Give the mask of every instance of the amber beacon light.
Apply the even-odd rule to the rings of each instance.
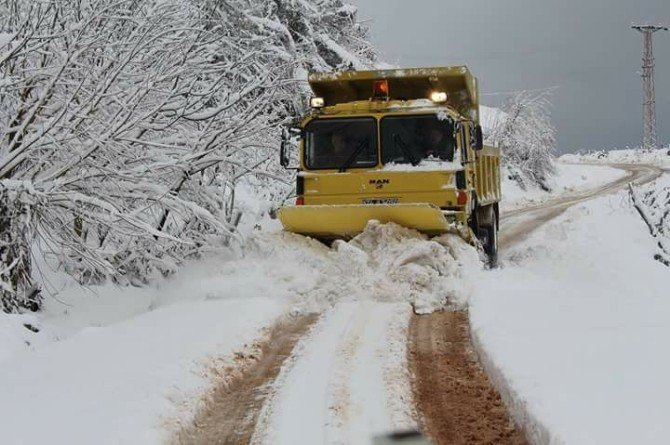
[[[389,88],[388,81],[385,79],[381,80],[375,80],[373,83],[373,98],[378,99],[389,100]]]

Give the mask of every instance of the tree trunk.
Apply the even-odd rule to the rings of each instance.
[[[29,204],[22,202],[20,198],[22,191],[17,194],[4,187],[0,183],[0,309],[7,313],[16,313],[26,311],[36,311],[40,309],[42,300],[39,288],[32,278],[32,270],[30,246],[32,240],[29,220],[32,212]]]

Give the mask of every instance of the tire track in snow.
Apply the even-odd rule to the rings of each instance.
[[[413,387],[424,432],[438,444],[527,444],[523,431],[516,427],[499,394],[479,363],[471,345],[468,315],[464,310],[449,310],[413,317],[410,326],[410,364],[413,370]]]
[[[336,439],[326,442],[337,443],[335,442],[348,443],[351,441],[343,439],[351,437],[346,430],[351,421],[360,413],[360,408],[354,405],[352,398],[352,390],[349,380],[349,373],[355,373],[359,364],[355,360],[361,346],[363,332],[370,315],[370,306],[364,303],[358,305],[358,310],[354,312],[349,320],[345,335],[335,355],[340,358],[334,369],[331,369],[331,391],[328,403],[329,418],[326,424],[326,439]]]
[[[221,374],[223,378],[205,398],[203,405],[191,424],[187,425],[174,436],[173,442],[180,444],[244,444],[250,441],[262,406],[269,393],[268,386],[277,376],[283,363],[290,355],[299,340],[317,320],[318,316],[313,314],[280,320],[270,329],[266,339],[254,345],[255,355],[238,356],[238,365],[233,369],[224,370]]]

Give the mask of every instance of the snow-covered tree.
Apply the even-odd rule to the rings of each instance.
[[[31,251],[54,255],[63,268],[82,282],[94,283],[109,278],[121,283],[142,283],[155,274],[171,273],[183,259],[197,255],[205,248],[237,239],[235,189],[239,180],[250,174],[268,187],[286,181],[275,162],[279,125],[291,120],[304,101],[303,70],[361,67],[375,58],[365,39],[365,29],[356,23],[354,10],[338,0],[311,1],[191,0],[60,0],[1,0],[0,7],[0,299],[4,312],[38,308],[41,300],[31,269]]]
[[[652,182],[651,184],[644,186],[644,190],[641,191],[629,183],[629,195],[634,206],[649,231],[650,236],[655,239],[657,250],[653,258],[670,268],[670,187],[666,187],[662,189],[658,188],[656,183]]]
[[[521,92],[515,95],[503,105],[502,110],[490,133],[487,137],[488,141],[501,147],[503,164],[511,178],[519,182],[520,186],[525,187],[525,181],[529,180],[545,189],[549,189],[548,180],[555,171],[553,153],[556,142],[556,131],[551,121],[550,103],[550,92],[546,91],[538,93]]]

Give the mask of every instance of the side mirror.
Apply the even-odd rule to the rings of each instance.
[[[288,168],[290,161],[290,155],[289,151],[290,141],[290,134],[288,129],[284,127],[282,130],[282,136],[280,147],[280,165],[285,168]]]
[[[478,151],[483,149],[483,133],[481,125],[477,125],[474,130],[475,142],[474,148],[477,152]]]
[[[280,148],[280,165],[285,168],[290,169],[298,168],[295,166],[290,166],[291,162],[292,155],[291,150],[295,145],[293,140],[296,136],[302,138],[304,133],[302,128],[298,127],[283,127],[282,132]]]

